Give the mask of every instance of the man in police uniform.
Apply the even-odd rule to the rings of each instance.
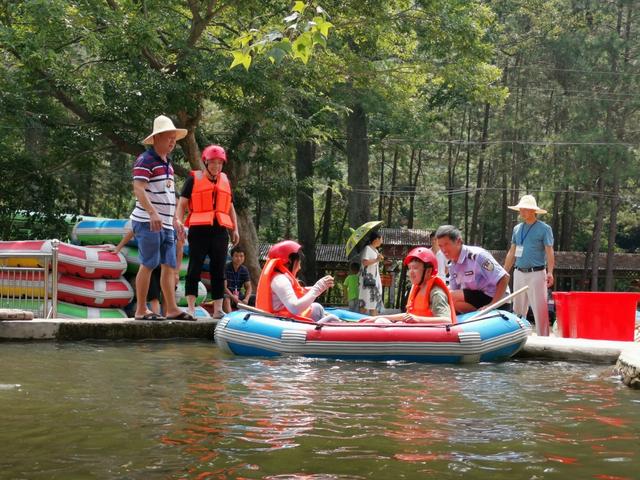
[[[455,226],[445,225],[437,229],[436,236],[439,247],[449,261],[449,284],[455,308],[457,313],[465,313],[476,310],[486,308],[502,299],[507,292],[510,276],[488,251],[480,247],[463,245],[461,233]]]

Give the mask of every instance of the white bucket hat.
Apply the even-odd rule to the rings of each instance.
[[[153,137],[158,134],[170,131],[176,131],[176,140],[182,139],[187,136],[188,131],[185,129],[179,129],[175,127],[171,119],[164,115],[160,115],[154,119],[153,126],[153,132],[143,140],[143,144],[153,145],[154,142]]]
[[[526,209],[535,210],[535,213],[539,214],[543,214],[547,213],[547,211],[538,207],[536,200],[533,195],[524,195],[519,201],[517,205],[512,206],[508,206],[509,209],[517,211],[521,209]]]

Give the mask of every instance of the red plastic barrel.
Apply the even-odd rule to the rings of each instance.
[[[634,292],[553,292],[556,312],[556,318],[563,338],[580,338],[604,340],[633,341],[634,335],[637,303],[640,299],[640,293]]]

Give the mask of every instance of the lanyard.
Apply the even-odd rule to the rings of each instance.
[[[240,287],[239,282],[240,284],[240,277],[241,273],[239,268],[237,272],[235,270],[232,265],[231,268],[234,284],[234,289],[235,291],[239,291]]]
[[[525,235],[525,231],[524,233],[526,223],[524,223],[523,222],[520,236],[521,238],[521,245],[525,244],[524,243],[524,241],[530,232],[537,222],[537,219],[528,229]]]

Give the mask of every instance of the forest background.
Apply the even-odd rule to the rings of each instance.
[[[23,238],[26,226],[32,238],[65,238],[69,232],[64,214],[127,218],[132,208],[131,168],[156,115],[165,114],[190,132],[174,151],[173,160],[179,178],[199,166],[200,149],[212,142],[226,147],[230,159],[225,168],[232,180],[242,240],[252,271],[257,271],[257,242],[296,238],[303,243],[307,257],[304,272],[308,281],[315,279],[315,244],[344,244],[351,228],[372,219],[384,219],[385,226],[433,229],[444,223],[460,226],[467,243],[506,250],[517,215],[506,208],[528,192],[550,213],[543,219],[553,227],[557,250],[587,251],[586,271],[594,265],[596,252],[608,252],[606,289],[613,289],[612,253],[640,249],[638,165],[640,88],[640,4],[631,0],[378,0],[295,2],[272,0],[0,0],[0,170],[0,239]],[[33,212],[26,222],[17,222],[20,212]]]

